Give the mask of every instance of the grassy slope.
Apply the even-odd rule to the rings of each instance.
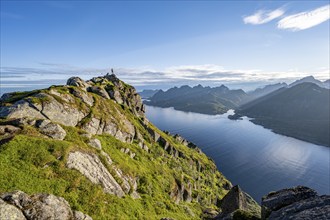
[[[125,116],[135,125],[146,141],[149,141],[148,146],[152,152],[146,153],[134,143],[130,144],[121,142],[108,135],[99,135],[104,151],[108,153],[114,162],[124,173],[139,177],[138,190],[142,198],[134,200],[129,196],[121,198],[105,193],[101,187],[93,184],[77,171],[66,168],[65,163],[69,152],[76,150],[96,153],[101,159],[105,160],[99,151],[86,145],[86,137],[81,136],[82,131],[78,128],[70,127],[64,127],[68,134],[64,141],[58,141],[43,137],[33,128],[29,126],[24,127],[22,133],[6,144],[0,146],[0,193],[16,190],[20,190],[30,193],[51,193],[65,198],[73,208],[84,212],[90,215],[95,219],[159,219],[163,217],[171,217],[177,219],[198,219],[202,214],[202,209],[208,206],[208,201],[223,197],[226,192],[222,186],[228,182],[216,169],[215,164],[203,154],[179,144],[172,138],[151,125],[156,130],[175,147],[186,154],[187,159],[175,158],[168,154],[156,143],[150,142],[151,138],[139,121],[140,120],[127,109],[116,104],[111,100],[105,100],[95,95],[96,105],[93,110],[94,114],[99,114],[103,111],[115,112],[115,109]],[[199,189],[192,192],[198,194],[202,199],[200,203],[195,202],[175,204],[170,198],[169,194],[177,178],[194,183],[200,175]],[[201,174],[190,166],[191,159],[196,159],[202,163],[204,170]],[[122,148],[128,148],[137,154],[134,160],[119,150]],[[67,93],[67,89],[57,88],[60,92]]]

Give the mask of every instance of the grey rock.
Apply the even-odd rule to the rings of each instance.
[[[65,102],[70,103],[75,103],[75,99],[74,98],[71,94],[61,93],[56,90],[56,88],[51,88],[49,91],[50,94],[53,95],[57,96],[58,99],[60,99]]]
[[[286,189],[278,190],[280,191],[270,193],[266,196],[262,198],[262,204],[261,202],[262,212],[262,218],[264,218],[268,217],[271,212],[274,211],[278,210],[283,207],[289,205],[298,201],[306,199],[315,197],[317,195],[316,191],[307,187],[301,186],[297,186],[297,187]]]
[[[118,168],[114,166],[113,165],[113,169],[116,173],[117,177],[121,179],[122,183],[121,182],[121,186],[125,193],[127,194],[131,192],[131,194],[130,194],[132,198],[137,199],[141,198],[139,194],[136,190],[137,190],[137,179],[128,175],[124,175],[122,171]]]
[[[116,87],[112,86],[108,86],[106,87],[105,88],[105,89],[108,93],[111,99],[115,100],[118,104],[122,104],[124,103],[123,98],[119,91]]]
[[[105,157],[108,164],[109,165],[111,165],[113,162],[109,155],[105,152],[103,151],[101,151],[101,154]]]
[[[176,184],[174,188],[172,190],[170,194],[171,199],[177,204],[181,201],[183,200],[183,195],[184,185],[179,184],[181,185]]]
[[[136,155],[134,152],[133,152],[132,153],[131,151],[130,156],[133,160]]]
[[[14,134],[21,130],[20,128],[10,125],[0,125],[0,135],[13,134]]]
[[[79,211],[73,211],[74,219],[77,220],[92,220],[92,218],[90,216],[83,213]]]
[[[24,118],[20,118],[8,119],[0,124],[3,125],[11,125],[15,127],[22,127],[26,125],[34,126],[36,122],[36,121],[37,120],[26,117],[22,117]]]
[[[140,148],[147,152],[149,152],[149,150],[148,146],[144,143],[143,142],[139,142],[138,145]]]
[[[49,100],[45,102],[42,102],[42,111],[41,109],[42,114],[52,121],[55,122],[68,126],[75,126],[88,114],[80,110],[72,107],[70,104],[58,102],[55,98],[47,94],[41,93],[38,94],[34,96],[37,98],[46,98]]]
[[[148,127],[147,128],[147,129],[153,140],[153,141],[158,142],[160,138],[161,137],[159,133],[153,130],[152,128]]]
[[[67,80],[67,85],[71,86],[75,86],[79,87],[83,89],[85,89],[89,86],[88,85],[85,81],[78,77],[72,77]]]
[[[51,122],[52,121],[46,120],[38,120],[36,123],[36,125],[41,133],[50,137],[54,139],[61,140],[63,140],[64,139],[66,135],[66,131],[59,125]]]
[[[219,219],[238,210],[242,210],[250,213],[258,217],[260,217],[260,212],[261,210],[259,205],[249,195],[242,191],[238,185],[237,185],[230,189],[230,190],[224,197],[222,200],[220,207],[222,211],[222,212],[219,217]]]
[[[286,206],[276,211],[271,212],[271,213],[268,219],[271,220],[278,220],[301,219],[330,219],[330,195],[323,195],[325,196],[321,196],[313,197],[293,203],[293,204]]]
[[[90,86],[92,87],[88,87],[87,91],[90,92],[94,93],[106,99],[110,99],[110,96],[108,94],[105,89],[99,86]]]
[[[207,219],[213,219],[219,214],[218,211],[215,210],[211,208],[206,208],[208,209],[203,210],[203,213],[206,218],[207,216]]]
[[[177,134],[176,135],[175,133],[174,138],[177,142],[186,146],[188,146],[189,142],[181,136]]]
[[[81,130],[82,129],[89,133],[94,135],[97,134],[98,134],[98,132],[100,124],[100,119],[94,118],[91,119],[91,120],[81,126]]]
[[[52,220],[92,220],[91,217],[78,211],[72,211],[68,202],[64,198],[55,196],[51,194],[35,194],[30,196],[22,191],[13,191],[15,192],[5,193],[1,195],[0,204],[0,220],[10,220],[14,219],[21,220],[29,219]]]
[[[22,211],[13,205],[9,204],[5,202],[1,199],[0,200],[0,219],[3,220],[26,220],[25,216],[23,215]]]
[[[95,138],[94,138],[90,140],[88,144],[93,147],[97,149],[101,149],[100,150],[102,149],[102,145],[100,141],[101,140],[99,140]]]
[[[39,119],[46,119],[46,117],[42,114],[39,111],[34,105],[25,100],[19,100],[12,105],[10,106],[2,106],[0,109],[0,117],[6,117],[7,119],[14,118],[20,118],[27,117]]]
[[[67,163],[67,167],[73,169],[77,170],[85,176],[92,182],[95,184],[101,184],[105,192],[111,194],[118,195],[116,196],[120,197],[124,196],[124,192],[120,186],[99,159],[95,154],[88,154],[77,151],[75,152],[71,152],[68,157]]]
[[[114,123],[110,121],[107,121],[104,126],[103,129],[103,133],[113,135],[111,136],[115,136],[117,132],[118,128],[118,126]]]
[[[93,106],[94,102],[94,100],[92,96],[84,91],[81,90],[77,88],[76,88],[74,89],[73,89],[72,93],[75,97],[79,98],[82,102],[86,103],[89,107]]]
[[[23,192],[19,191],[15,191],[15,192],[2,195],[2,199],[7,202],[17,207],[22,210],[27,219],[40,219],[63,220],[68,220],[73,218],[72,211],[67,201],[61,197],[57,197],[53,195],[45,194],[37,194],[29,196]]]

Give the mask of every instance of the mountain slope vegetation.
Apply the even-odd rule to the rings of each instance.
[[[96,77],[86,82],[76,77],[70,78],[66,86],[53,86],[46,89],[6,94],[1,98],[0,120],[0,194],[16,190],[20,190],[29,194],[40,193],[48,193],[60,196],[67,200],[72,208],[87,214],[94,219],[160,219],[166,217],[176,219],[200,219],[205,215],[203,211],[207,209],[218,210],[219,203],[231,187],[231,183],[218,171],[215,164],[193,144],[177,135],[173,136],[158,129],[144,117],[144,105],[133,87],[124,83],[113,75],[108,75],[103,77]]]

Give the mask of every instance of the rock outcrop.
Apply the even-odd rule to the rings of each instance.
[[[19,209],[15,206],[7,203],[1,199],[0,200],[0,219],[5,220],[13,220],[11,219],[20,220],[24,220],[26,219],[24,215],[20,209]]]
[[[113,74],[85,81],[77,77],[68,79],[67,85],[32,91],[7,94],[1,98],[0,109],[0,142],[1,148],[0,163],[4,165],[0,172],[5,178],[0,178],[0,185],[6,187],[3,191],[9,191],[13,188],[38,192],[41,189],[46,189],[48,193],[65,197],[73,207],[82,207],[92,216],[99,219],[107,219],[120,218],[129,219],[133,216],[147,216],[151,219],[160,219],[165,212],[171,216],[188,216],[197,220],[205,208],[215,205],[231,187],[230,182],[216,169],[216,165],[193,144],[178,135],[174,136],[159,130],[146,119],[141,99],[133,87],[122,82]],[[0,206],[1,210],[8,210],[9,216],[19,216],[21,212],[28,220],[27,213],[35,213],[35,219],[43,218],[43,207],[49,211],[53,208],[44,205],[50,199],[61,206],[62,219],[89,219],[89,217],[77,211],[72,211],[66,202],[60,199],[33,195],[29,201],[30,196],[23,196],[24,209],[4,199]],[[57,210],[53,210],[55,216],[49,218],[57,218]],[[109,204],[116,201],[119,204]],[[124,207],[126,203],[130,208]]]
[[[121,198],[125,193],[121,187],[96,155],[92,154],[88,154],[77,151],[69,154],[67,162],[67,167],[77,170],[85,176],[92,182],[95,184],[101,184],[105,192],[116,195]]]
[[[51,122],[52,121],[46,120],[40,120],[36,121],[36,127],[40,129],[39,130],[41,133],[54,139],[61,140],[63,140],[64,139],[66,135],[66,131],[59,125]]]
[[[215,218],[218,219],[233,219],[235,214],[235,212],[239,210],[249,214],[254,217],[259,218],[260,216],[260,207],[257,203],[257,202],[253,200],[253,198],[243,191],[242,191],[238,185],[234,186],[230,190],[224,197],[221,201],[220,207],[221,209],[221,213]]]
[[[330,195],[318,196],[315,190],[302,186],[298,186],[296,187],[287,189],[283,189],[279,191],[270,193],[266,196],[262,198],[262,219],[276,220],[293,219],[330,219]]]
[[[1,102],[0,117],[10,119],[14,119],[26,117],[33,119],[51,120],[59,125],[51,124],[46,127],[58,129],[60,125],[80,127],[91,134],[110,134],[122,141],[131,143],[134,139],[136,130],[133,124],[119,111],[115,108],[111,109],[115,115],[108,115],[96,114],[95,108],[104,106],[104,102],[101,98],[97,104],[93,95],[97,95],[107,100],[111,99],[121,105],[126,107],[132,111],[132,113],[139,117],[144,117],[145,108],[140,97],[137,93],[134,87],[128,85],[121,81],[114,74],[101,77],[96,77],[91,80],[86,82],[78,77],[72,77],[68,79],[66,87],[61,87],[53,86],[47,90],[31,92],[27,94],[22,94],[10,93],[2,95]],[[45,135],[49,136],[49,131],[45,131]],[[59,137],[55,137],[55,139],[62,138],[63,134]],[[110,110],[103,109],[105,112]]]
[[[20,220],[26,220],[31,219],[42,220],[46,219],[51,220],[78,220],[82,219],[91,220],[91,217],[80,212],[74,211],[71,209],[69,204],[64,198],[55,196],[51,194],[35,194],[30,196],[25,193],[21,191],[13,191],[15,192],[5,193],[1,195],[0,204],[0,219],[5,220],[17,219]]]

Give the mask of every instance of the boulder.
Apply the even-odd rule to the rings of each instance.
[[[77,88],[74,88],[72,92],[73,95],[78,98],[83,102],[87,104],[87,105],[91,107],[92,105],[93,107],[94,101],[94,100],[92,96],[84,91],[81,90]]]
[[[88,87],[87,91],[90,92],[94,93],[106,99],[110,99],[110,96],[108,94],[105,89],[99,86],[90,86],[92,87]]]
[[[108,93],[111,99],[115,100],[118,104],[124,104],[123,98],[120,92],[119,91],[116,87],[112,86],[108,85],[110,86],[106,86],[105,89]]]
[[[67,80],[67,85],[72,86],[81,87],[79,88],[85,89],[89,86],[88,85],[85,81],[78,77],[72,77]]]
[[[287,189],[283,189],[276,192],[269,193],[268,195],[263,197],[261,205],[262,209],[262,218],[264,218],[268,217],[271,212],[274,211],[281,209],[281,208],[289,205],[298,201],[307,199],[315,197],[318,193],[314,190],[304,186],[298,186],[296,187]]]
[[[5,202],[1,199],[0,200],[0,219],[3,220],[26,220],[25,216],[23,215],[22,211],[13,205],[9,204]]]
[[[76,220],[92,220],[92,218],[90,216],[83,213],[79,211],[75,211],[73,212],[74,218]]]
[[[154,142],[158,142],[160,138],[161,137],[159,133],[153,130],[152,128],[148,127],[147,128],[147,129],[152,138]]]
[[[40,107],[39,108],[42,114],[50,120],[67,126],[76,126],[80,120],[81,121],[87,114],[87,112],[85,112],[75,107],[72,107],[72,105],[67,103],[62,103],[57,100],[52,96],[44,93],[40,93],[33,96],[36,98],[42,99],[46,99],[48,100],[42,102]]]
[[[24,215],[27,219],[43,219],[62,220],[66,219],[68,220],[73,218],[72,211],[67,201],[61,197],[57,197],[53,195],[49,194],[37,194],[29,196],[23,192],[19,191],[13,191],[15,192],[5,194],[1,196],[3,200],[15,206],[23,211]]]
[[[59,125],[51,122],[52,121],[46,120],[37,120],[36,125],[37,128],[39,128],[39,131],[43,134],[54,139],[61,140],[63,140],[64,139],[66,135],[66,131]]]
[[[101,150],[102,149],[102,145],[100,141],[101,140],[99,140],[95,138],[94,138],[90,140],[88,144],[92,147],[97,148],[95,149],[100,149]]]
[[[190,202],[192,201],[192,186],[189,182],[187,185],[187,187],[185,187],[185,184],[181,181],[177,179],[175,179],[175,183],[173,188],[170,194],[171,199],[175,201],[177,204],[181,201]]]
[[[226,217],[232,216],[235,211],[238,210],[246,211],[246,212],[250,213],[255,216],[260,218],[260,206],[249,195],[242,191],[238,185],[237,185],[233,187],[232,187],[229,192],[225,195],[221,202],[221,203],[220,207],[222,212],[220,214],[218,218],[219,219],[228,218]]]
[[[14,134],[21,130],[20,128],[10,125],[0,125],[0,135],[3,135]]]
[[[72,210],[69,204],[64,198],[55,196],[51,194],[35,194],[30,196],[22,191],[16,191],[12,192],[1,194],[0,205],[0,220],[10,220],[14,219],[17,220],[36,219],[45,220],[43,219],[52,220],[93,220],[90,216],[78,211],[72,211]]]
[[[12,105],[10,106],[1,106],[0,111],[0,117],[6,117],[7,119],[16,118],[22,118],[26,117],[40,119],[46,119],[46,117],[41,113],[40,112],[37,107],[28,101],[26,100],[19,100]]]
[[[271,212],[270,216],[267,218],[270,220],[278,220],[283,219],[281,220],[290,219],[330,219],[330,195],[326,195],[322,196],[319,196],[313,197],[296,202],[282,208],[276,211]]]
[[[75,169],[77,170],[89,179],[92,183],[97,184],[101,184],[103,188],[106,193],[113,194],[119,197],[123,197],[125,193],[121,187],[109,172],[105,166],[104,166],[96,154],[88,154],[77,151],[75,152],[71,152],[68,157],[66,164],[68,168]]]
[[[100,129],[100,124],[101,120],[97,118],[91,118],[89,121],[82,125],[81,124],[81,129],[82,129],[91,134],[96,135],[94,134],[99,134],[98,132]]]

